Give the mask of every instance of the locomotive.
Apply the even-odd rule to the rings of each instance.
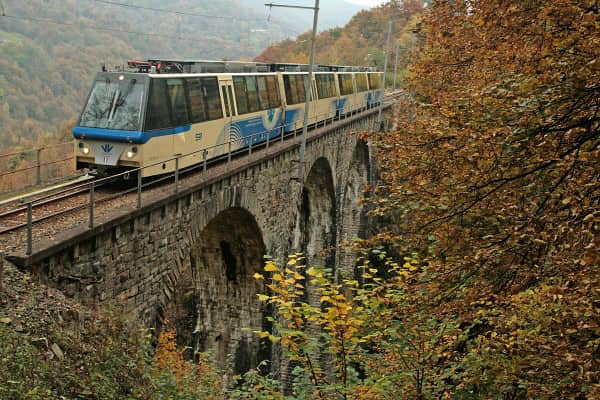
[[[173,172],[177,168],[186,168],[220,156],[302,130],[306,95],[305,84],[309,66],[302,64],[268,63],[254,63],[234,61],[166,60],[153,59],[144,61],[128,61],[127,66],[108,71],[103,67],[96,77],[73,132],[75,140],[75,160],[77,169],[87,168],[100,176],[140,168],[143,177]],[[324,121],[355,114],[376,106],[383,100],[382,74],[369,67],[318,65],[314,70],[310,93],[309,126],[317,125]]]

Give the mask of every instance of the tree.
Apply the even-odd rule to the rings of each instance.
[[[486,393],[508,398],[593,398],[598,386],[598,318],[595,304],[599,299],[598,288],[600,197],[600,86],[598,56],[600,52],[599,9],[596,1],[449,1],[434,1],[423,21],[420,35],[424,41],[411,66],[405,97],[393,119],[399,130],[379,136],[382,183],[375,191],[373,214],[390,217],[399,224],[390,233],[378,236],[402,254],[418,250],[428,263],[432,311],[454,313],[465,333],[460,356],[451,363],[455,373],[446,380],[455,384],[454,393]]]
[[[395,261],[380,250],[374,248],[369,255],[376,258],[385,269],[385,277],[379,274],[379,269],[372,265],[368,257],[359,258],[362,286],[356,279],[336,283],[328,271],[315,267],[306,268],[300,254],[291,255],[285,267],[269,261],[264,268],[265,274],[255,274],[255,279],[266,280],[272,295],[258,294],[259,298],[273,307],[276,313],[273,332],[258,332],[259,336],[281,344],[286,360],[297,364],[293,372],[295,380],[293,399],[385,399],[408,398],[423,399],[446,392],[439,369],[440,360],[448,357],[456,346],[459,334],[454,320],[426,312],[427,290],[421,279],[427,276],[427,269],[420,266],[418,259],[406,258],[403,263]],[[281,398],[281,393],[273,388],[272,380],[257,380],[245,393],[246,398]],[[312,305],[302,299],[309,285],[318,297],[317,305]],[[410,292],[418,285],[421,289],[416,296]]]

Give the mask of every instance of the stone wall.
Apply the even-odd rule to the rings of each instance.
[[[265,288],[251,276],[262,268],[265,253],[284,262],[290,252],[303,251],[307,253],[309,263],[328,265],[346,277],[352,274],[355,261],[343,244],[364,232],[365,218],[359,200],[369,175],[369,150],[364,142],[348,133],[372,122],[366,119],[336,130],[308,143],[302,186],[295,175],[299,151],[297,147],[194,191],[173,197],[171,201],[101,232],[94,237],[75,241],[67,248],[40,261],[33,267],[52,285],[87,304],[111,303],[148,326],[159,326],[167,313],[183,323],[182,337],[198,351],[210,351],[223,366],[230,360],[238,373],[254,367],[261,358],[271,357],[269,344],[260,342],[251,330],[269,329],[266,317],[269,313],[255,296]],[[168,313],[175,303],[176,310]]]

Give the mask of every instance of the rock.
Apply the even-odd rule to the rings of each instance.
[[[53,353],[59,360],[63,360],[64,358],[64,353],[56,343],[53,343],[50,347],[50,349]]]
[[[2,317],[4,318],[0,318],[0,323],[8,325],[12,323],[12,319],[8,317]]]
[[[31,343],[36,347],[41,350],[47,350],[48,348],[48,339],[44,337],[39,337],[41,338],[33,338],[31,339]]]

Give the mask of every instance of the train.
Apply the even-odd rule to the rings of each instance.
[[[303,64],[150,59],[142,61],[131,60],[124,66],[109,71],[105,66],[98,72],[73,132],[76,169],[87,169],[95,174],[105,176],[141,168],[142,177],[165,174],[264,143],[269,140],[294,134],[302,129],[305,109],[305,80],[308,74],[308,66]],[[315,126],[324,121],[342,118],[376,107],[383,101],[383,74],[369,67],[318,65],[313,70],[308,125]]]

